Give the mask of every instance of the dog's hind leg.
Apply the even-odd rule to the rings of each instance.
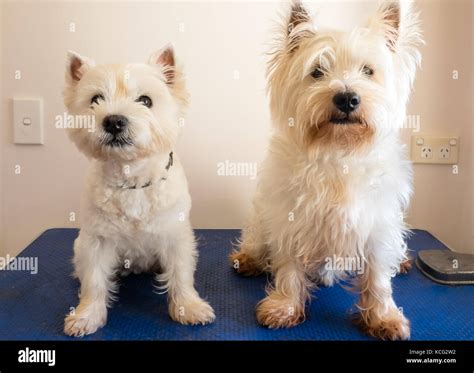
[[[264,241],[264,236],[262,232],[262,227],[257,217],[251,218],[251,220],[242,231],[242,235],[238,251],[234,250],[229,256],[229,260],[236,271],[246,276],[255,276],[260,274],[267,269],[268,265],[267,252],[267,247]]]
[[[407,274],[412,268],[412,261],[410,257],[400,263],[399,273],[403,274]]]

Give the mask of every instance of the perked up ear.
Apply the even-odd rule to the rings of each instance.
[[[391,51],[395,52],[398,39],[400,35],[401,17],[401,5],[399,0],[395,1],[391,0],[389,1],[384,1],[380,6],[378,12],[379,21],[381,24],[387,46]]]
[[[66,72],[66,81],[70,83],[76,83],[81,80],[85,72],[91,67],[95,66],[95,62],[91,59],[87,57],[82,56],[72,51],[68,51],[67,57]]]
[[[160,66],[166,79],[166,83],[172,85],[175,80],[175,67],[176,69],[174,49],[171,44],[167,44],[166,46],[151,55],[149,59],[149,64],[153,66]]]
[[[420,24],[419,13],[414,8],[412,4],[412,0],[384,0],[375,14],[370,20],[369,28],[380,35],[383,35],[386,44],[390,51],[397,57],[400,64],[405,71],[405,74],[409,79],[410,84],[412,84],[415,76],[416,70],[421,62],[421,56],[419,48],[424,42]]]
[[[291,5],[290,12],[287,23],[287,32],[288,42],[291,52],[298,47],[298,44],[303,38],[313,36],[315,32],[313,27],[312,20],[308,12],[303,5],[300,0],[292,0]]]
[[[380,5],[378,11],[371,20],[370,28],[380,29],[383,32],[387,47],[394,53],[398,51],[404,45],[422,44],[423,42],[419,24],[419,14],[413,10],[412,4],[412,0],[384,0]]]

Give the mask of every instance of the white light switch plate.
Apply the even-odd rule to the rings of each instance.
[[[411,159],[414,163],[437,164],[457,164],[458,160],[459,138],[455,136],[440,136],[442,137],[418,134],[416,135],[412,135],[411,142]]]
[[[19,98],[13,98],[13,112],[14,134],[14,144],[44,144],[43,121],[43,106],[42,99],[38,98],[31,99]]]

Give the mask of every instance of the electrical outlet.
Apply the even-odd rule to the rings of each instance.
[[[423,135],[418,134],[412,136],[411,147],[411,160],[415,163],[438,164],[456,164],[458,161],[459,138],[454,136],[451,137],[447,136],[440,137]]]
[[[439,157],[442,159],[449,159],[450,157],[450,147],[441,147],[439,151]]]
[[[433,152],[430,146],[424,146],[421,148],[421,152],[420,157],[424,159],[431,159],[433,156]]]

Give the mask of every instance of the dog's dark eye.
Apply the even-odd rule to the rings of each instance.
[[[323,77],[324,75],[324,73],[320,66],[318,66],[312,71],[311,76],[315,79],[319,79]]]
[[[102,94],[98,94],[94,96],[93,96],[90,103],[92,104],[90,105],[95,104],[99,104],[99,100],[104,100],[104,98]]]
[[[136,100],[136,102],[140,102],[145,106],[148,108],[150,108],[152,105],[152,101],[150,97],[143,95]]]
[[[366,65],[362,68],[363,75],[364,74],[368,76],[372,76],[374,74],[374,70],[370,67]]]

